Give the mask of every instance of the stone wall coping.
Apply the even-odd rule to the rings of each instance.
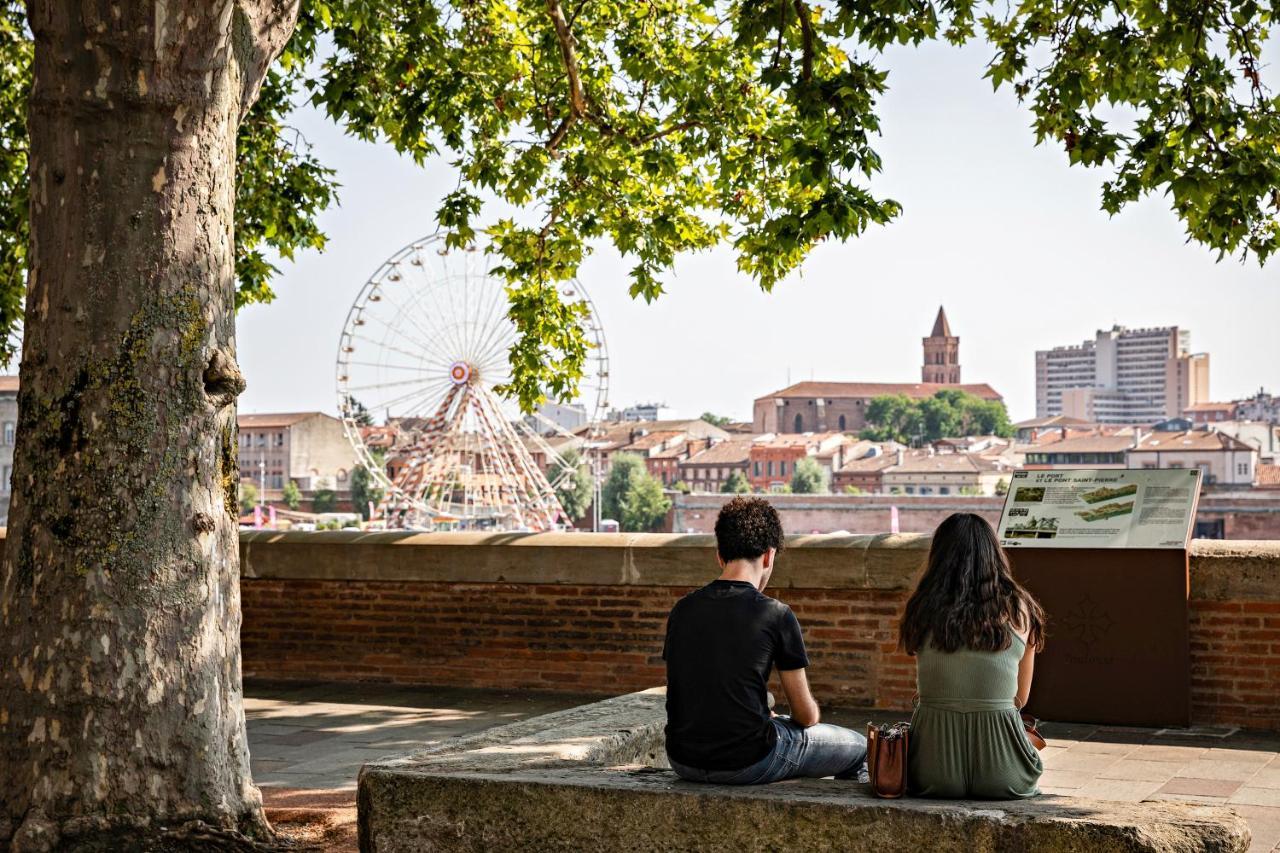
[[[361,849],[384,851],[428,849],[521,850],[819,849],[828,847],[893,851],[939,850],[1148,851],[1152,853],[1243,853],[1250,845],[1250,830],[1241,816],[1222,806],[1165,802],[1122,803],[1054,796],[1009,802],[875,799],[865,785],[831,780],[796,780],[783,785],[741,787],[691,784],[654,765],[662,753],[663,694],[654,690],[617,697],[505,726],[404,757],[390,757],[365,764],[358,777],[358,801]]]
[[[697,587],[717,575],[713,536],[692,534],[497,533],[429,533],[406,531],[330,531],[314,532],[254,530],[241,532],[242,575],[247,578],[294,580],[331,580],[466,583],[558,584],[592,586],[619,585]],[[788,537],[771,584],[777,588],[860,589],[902,590],[911,586],[923,565],[932,538],[926,534],[808,534]],[[1280,601],[1280,541],[1194,540],[1191,549],[1191,583],[1193,599]]]

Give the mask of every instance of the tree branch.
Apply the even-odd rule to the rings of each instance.
[[[814,51],[814,31],[810,11],[803,0],[794,0],[794,6],[801,26],[803,42],[802,65],[802,80],[807,83],[812,79]]]
[[[269,68],[291,38],[296,24],[300,0],[235,0],[231,26],[231,53],[240,71],[240,119],[245,117],[256,100]]]
[[[576,42],[570,30],[560,0],[546,0],[547,10],[554,27],[569,85],[569,114],[548,140],[546,148],[553,153],[572,127],[586,112],[586,100],[581,81],[576,52]]]

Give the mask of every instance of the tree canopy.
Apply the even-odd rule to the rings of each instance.
[[[556,489],[556,494],[564,511],[571,521],[576,521],[586,516],[594,496],[594,481],[590,470],[578,451],[569,449],[549,467],[548,478],[554,482],[560,479],[566,470],[571,472]]]
[[[551,282],[573,277],[590,251],[607,242],[630,261],[631,295],[653,301],[678,253],[729,244],[742,271],[766,291],[797,267],[818,242],[850,238],[899,216],[902,207],[871,186],[882,160],[871,143],[879,130],[877,100],[887,87],[883,48],[941,38],[955,44],[984,37],[994,49],[987,76],[995,87],[1008,87],[1030,108],[1035,140],[1062,146],[1070,163],[1108,169],[1100,204],[1111,214],[1149,193],[1165,194],[1191,239],[1223,254],[1267,260],[1280,242],[1280,104],[1263,83],[1261,57],[1273,11],[1256,0],[1111,0],[1065,5],[1046,0],[1027,0],[1014,6],[969,0],[874,3],[857,0],[655,0],[416,2],[321,0],[305,3],[293,38],[239,132],[236,241],[240,304],[271,300],[272,258],[325,245],[316,216],[336,200],[334,177],[286,122],[292,107],[308,100],[358,138],[386,141],[421,163],[442,153],[458,172],[458,184],[434,212],[452,247],[484,242],[510,285],[510,314],[520,333],[511,353],[511,392],[529,410],[545,397],[572,397],[588,350],[579,308],[562,302]],[[24,288],[27,194],[24,107],[31,76],[31,47],[20,1],[0,0],[0,338],[0,356],[11,356]]]
[[[825,493],[828,489],[828,478],[826,473],[819,463],[811,457],[806,456],[798,460],[795,464],[791,481],[791,491],[798,494],[810,494]]]
[[[753,490],[750,481],[741,470],[734,469],[725,480],[721,488],[721,493],[734,494],[750,494]]]
[[[974,435],[998,435],[1006,438],[1013,433],[1004,404],[998,401],[986,400],[957,389],[945,389],[928,398],[915,399],[902,395],[885,395],[873,398],[867,407],[865,418],[868,426],[860,433],[862,438],[877,441],[892,441],[916,445],[950,437]]]

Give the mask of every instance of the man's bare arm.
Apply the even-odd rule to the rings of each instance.
[[[786,697],[790,712],[791,719],[799,725],[805,727],[813,726],[820,721],[820,708],[810,692],[805,668],[779,672],[783,691]]]

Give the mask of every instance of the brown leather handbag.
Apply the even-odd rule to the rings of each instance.
[[[873,792],[880,798],[900,798],[906,793],[908,780],[908,754],[910,723],[900,722],[882,725],[868,722],[867,745],[867,762],[869,777]]]
[[[1021,719],[1028,739],[1037,751],[1043,751],[1046,747],[1047,743],[1045,739],[1038,730],[1038,725],[1040,721],[1035,717],[1024,712],[1020,712]]]

